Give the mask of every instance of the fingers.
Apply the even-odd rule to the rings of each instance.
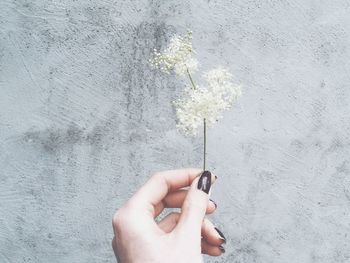
[[[221,246],[214,246],[209,243],[204,239],[202,239],[201,242],[201,248],[202,254],[206,254],[212,256],[219,256],[224,253],[225,253],[225,249]]]
[[[226,243],[226,240],[223,234],[214,225],[209,219],[205,218],[201,226],[201,235],[205,241],[209,244],[213,246],[218,246],[222,245]],[[159,228],[160,228],[166,233],[170,233],[176,226],[179,220],[181,214],[176,212],[173,212],[169,214],[158,223]]]
[[[178,190],[174,192],[170,193],[159,203],[155,206],[154,211],[155,209],[154,216],[154,217],[158,216],[163,210],[165,208],[181,208],[188,192],[188,190],[181,189],[183,190]],[[214,212],[216,208],[216,205],[214,201],[210,200],[210,202],[209,202],[206,210],[206,214],[210,214]]]
[[[201,230],[202,239],[201,242],[201,249],[203,254],[207,254],[213,256],[219,256],[226,251],[222,245],[227,242],[221,233],[220,235],[216,230],[215,226],[213,224],[210,220],[205,218],[202,225]],[[180,217],[180,213],[174,212],[167,215],[163,220],[159,222],[158,226],[166,233],[170,233],[176,226]]]
[[[217,229],[214,225],[209,219],[205,218],[203,221],[201,229],[201,234],[205,241],[214,246],[218,246],[222,245],[226,243],[226,240],[224,236],[221,231]]]
[[[146,208],[154,218],[155,210],[155,206],[162,201],[162,200],[168,193],[190,185],[194,179],[201,173],[201,169],[191,168],[186,168],[188,169],[170,170],[157,173],[150,178],[145,185],[143,185],[135,195],[130,199],[130,203],[132,203],[140,209]]]
[[[149,226],[148,230],[156,233],[161,231],[154,220],[155,210],[155,206],[162,201],[163,198],[167,196],[168,193],[190,185],[196,177],[200,174],[201,170],[194,168],[186,168],[188,169],[170,170],[157,173],[149,179],[147,183],[141,187],[131,199],[118,210],[113,219],[113,225],[116,232],[123,224],[117,223],[126,221],[130,227],[137,229],[146,225]],[[160,213],[161,209],[156,212]],[[180,198],[174,198],[178,200]]]
[[[181,215],[178,223],[174,231],[179,232],[180,236],[184,234],[184,236],[190,236],[197,239],[199,245],[200,239],[201,227],[209,200],[209,193],[211,185],[215,178],[209,171],[204,171],[199,178],[194,179],[189,190],[187,195],[183,203]]]

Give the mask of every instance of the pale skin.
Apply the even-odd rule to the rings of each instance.
[[[202,254],[207,254],[213,256],[220,256],[224,251],[222,245],[226,241],[222,234],[217,231],[214,224],[204,216],[215,212],[216,206],[209,198],[210,190],[208,194],[203,190],[197,188],[202,170],[194,168],[186,168],[188,169],[171,170],[159,172],[153,175],[115,214],[112,219],[114,234],[112,244],[115,254],[119,263],[179,263],[196,263],[203,262]],[[166,208],[181,208],[181,213],[170,213],[158,223],[154,219]],[[216,181],[216,176],[211,173],[211,185]]]

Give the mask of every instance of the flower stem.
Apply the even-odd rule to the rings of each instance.
[[[206,120],[204,117],[203,122],[203,130],[204,136],[203,148],[204,146],[203,153],[203,171],[205,171],[206,167],[206,154],[207,142],[206,129]],[[190,81],[192,85],[193,89],[196,89],[196,87],[193,80],[189,70],[188,67],[186,70]]]
[[[196,87],[194,83],[191,75],[188,68],[186,70],[191,83],[194,89],[196,89]]]
[[[203,135],[204,139],[204,144],[203,159],[203,171],[207,170],[206,169],[206,143],[207,145],[206,140],[207,142],[206,137],[206,120],[204,117],[203,121],[203,125],[204,137]]]

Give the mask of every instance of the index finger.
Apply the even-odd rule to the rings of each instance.
[[[154,211],[154,208],[168,193],[181,188],[191,185],[192,181],[199,175],[200,175],[203,170],[198,168],[184,168],[186,169],[168,170],[164,171],[155,173],[136,193],[132,198],[132,202],[136,204],[145,205],[150,205],[153,215]],[[215,180],[215,178],[212,179]]]

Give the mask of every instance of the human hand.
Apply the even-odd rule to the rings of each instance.
[[[209,172],[198,169],[181,169],[179,170],[171,170],[155,173],[134,195],[130,200],[117,211],[113,217],[113,222],[114,237],[112,243],[115,254],[119,263],[161,263],[168,262],[194,263],[203,262],[202,253],[214,256],[218,256],[225,252],[221,245],[227,241],[223,235],[208,219],[204,218],[206,213],[213,213],[217,205],[209,199],[211,185],[217,178]],[[172,212],[158,223],[154,220],[165,208],[181,208],[181,213]],[[190,189],[182,189],[189,185]]]

